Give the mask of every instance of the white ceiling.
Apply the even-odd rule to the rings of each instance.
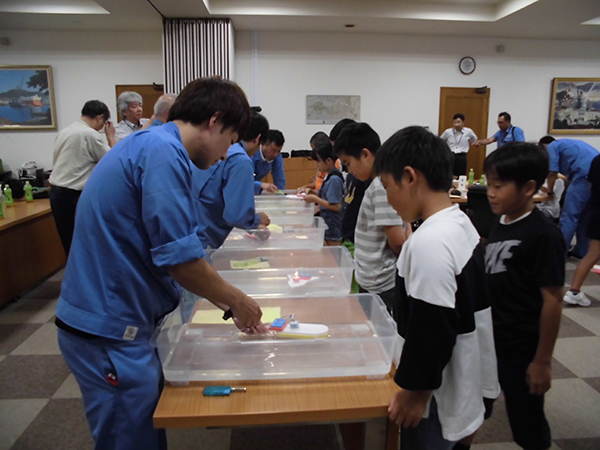
[[[324,31],[354,33],[390,33],[436,35],[589,40],[600,40],[600,0],[337,0],[95,0],[0,0],[0,30],[158,30],[162,30],[162,17],[231,17],[235,30]],[[344,28],[345,24],[355,24],[353,29]]]

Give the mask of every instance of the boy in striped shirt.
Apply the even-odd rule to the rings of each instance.
[[[335,141],[335,153],[351,174],[362,181],[369,181],[370,185],[365,192],[359,212],[355,232],[355,243],[356,279],[359,285],[359,292],[367,292],[380,295],[390,312],[394,310],[395,288],[395,265],[405,239],[402,219],[387,202],[386,193],[379,178],[373,175],[373,166],[377,152],[381,144],[378,134],[367,123],[354,123],[345,127]]]

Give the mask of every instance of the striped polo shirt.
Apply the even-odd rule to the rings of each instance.
[[[358,216],[355,232],[355,252],[356,270],[355,274],[358,284],[364,289],[372,293],[382,293],[395,287],[395,266],[397,258],[388,244],[384,226],[399,226],[403,225],[402,219],[388,203],[386,193],[380,179],[376,177],[365,192]]]

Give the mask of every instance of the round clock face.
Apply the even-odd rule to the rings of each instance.
[[[463,74],[468,75],[474,72],[476,65],[475,60],[471,57],[465,57],[460,60],[459,65],[459,69]]]

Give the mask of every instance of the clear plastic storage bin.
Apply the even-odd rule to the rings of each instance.
[[[314,204],[310,204],[305,202],[302,197],[298,196],[294,192],[293,194],[279,195],[255,195],[255,203],[257,208],[263,207],[268,208],[294,208],[302,206],[302,207],[307,208],[314,207]]]
[[[291,249],[297,248],[316,249],[323,247],[324,235],[327,226],[321,217],[314,217],[312,225],[297,224],[295,218],[283,217],[277,217],[272,220],[271,227],[267,230],[263,229],[249,230],[234,228],[224,242],[221,248],[236,249],[268,249],[272,248]]]
[[[317,249],[269,249],[243,250],[222,248],[207,251],[206,259],[226,281],[238,288],[248,295],[257,296],[280,296],[337,295],[350,293],[354,263],[347,248],[343,247],[324,247]]]
[[[240,332],[230,320],[218,322],[213,318],[223,313],[206,300],[197,300],[194,305],[193,314],[188,321],[183,321],[178,308],[162,321],[152,339],[158,350],[166,380],[174,384],[187,384],[192,381],[212,381],[317,378],[360,376],[379,379],[389,373],[397,340],[396,325],[379,296],[370,294],[355,294],[339,297],[278,298],[256,298],[264,312],[274,309],[283,317],[293,314],[300,322],[326,325],[328,329],[327,337],[311,339],[286,339],[279,337],[277,332],[270,332],[266,335],[247,335]]]
[[[308,204],[303,201],[301,202],[292,202],[292,205],[284,207],[280,206],[274,206],[267,203],[256,203],[256,213],[263,212],[270,218],[271,222],[276,223],[281,219],[285,219],[294,220],[298,224],[309,226],[313,224],[313,220],[315,211],[315,204]]]

